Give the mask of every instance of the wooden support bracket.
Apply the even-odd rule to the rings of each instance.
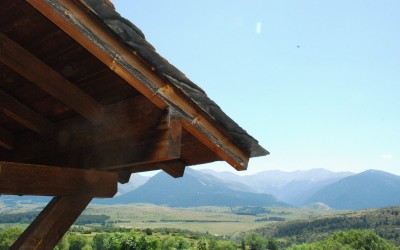
[[[81,194],[87,194],[94,197],[107,198],[113,197],[117,191],[117,187],[118,177],[117,173],[113,173],[102,171],[77,169],[56,167],[42,166],[27,164],[4,162],[0,162],[0,194],[21,195],[63,196]]]
[[[23,233],[12,246],[10,249],[14,250],[27,249],[53,249],[55,246],[91,201],[94,196],[83,194],[85,195],[73,195],[53,198],[50,202],[38,216]]]
[[[186,163],[178,159],[179,160],[174,160],[159,162],[141,165],[132,166],[126,169],[128,171],[131,173],[136,173],[141,172],[158,170],[162,170],[170,175],[175,178],[183,177],[186,166]]]

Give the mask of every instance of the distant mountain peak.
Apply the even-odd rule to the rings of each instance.
[[[388,206],[400,205],[400,176],[395,175],[379,170],[368,170],[359,174],[347,177],[337,182],[327,186],[321,189],[312,196],[306,203],[322,202],[336,209],[359,209],[378,208]]]

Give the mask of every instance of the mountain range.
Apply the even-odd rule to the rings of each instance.
[[[349,176],[354,175],[354,173],[348,172],[334,172],[319,168],[318,169],[304,170],[299,170],[291,172],[279,171],[280,170],[265,171],[251,175],[240,176],[230,172],[219,172],[211,170],[204,170],[204,172],[226,181],[232,181],[240,183],[246,186],[247,189],[253,192],[271,194],[288,203],[297,206],[304,205],[305,201],[321,188]]]
[[[109,204],[128,203],[150,203],[158,205],[165,205],[175,207],[212,206],[290,206],[286,203],[281,201],[269,194],[249,192],[245,186],[244,189],[240,183],[232,182],[225,182],[211,175],[207,174],[188,168],[183,178],[175,179],[171,178],[168,174],[161,172],[149,179],[146,183],[134,190],[123,194],[113,199],[98,200],[98,202]]]
[[[355,210],[400,205],[400,176],[376,170],[369,170],[358,174],[347,172],[334,172],[323,169],[315,169],[304,171],[285,172],[281,171],[266,171],[251,175],[242,176],[229,172],[219,172],[211,170],[195,170],[187,167],[184,177],[175,179],[166,174],[161,172],[152,177],[148,177],[137,174],[133,175],[129,184],[119,185],[119,191],[116,197],[112,199],[95,199],[95,203],[111,204],[126,203],[150,203],[175,207],[214,206],[304,206],[323,209],[344,209]],[[30,203],[48,201],[48,197],[34,197],[0,196],[0,202],[13,205],[17,200]]]
[[[334,172],[323,169],[300,170],[289,172],[275,170],[261,172],[256,174],[242,176],[229,172],[219,172],[211,170],[204,170],[198,171],[189,168],[182,179],[173,179],[164,173],[160,173],[135,190],[114,199],[112,203],[145,202],[175,206],[222,205],[244,204],[249,205],[261,204],[258,195],[269,194],[267,203],[271,205],[277,201],[282,203],[300,207],[304,206],[319,208],[345,209],[354,210],[400,205],[400,176],[376,170],[370,170],[357,174],[349,172]],[[165,190],[173,191],[165,194]],[[221,198],[228,193],[228,197]],[[225,198],[228,202],[222,202]]]

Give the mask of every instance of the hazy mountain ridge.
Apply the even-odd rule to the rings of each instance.
[[[247,192],[246,188],[241,190],[239,189],[243,186],[235,182],[222,181],[214,176],[188,168],[183,178],[174,179],[163,172],[161,172],[149,179],[145,184],[133,191],[124,194],[113,199],[100,201],[108,204],[129,203],[150,203],[160,205],[166,205],[174,207],[209,206],[289,206],[271,195]]]
[[[355,174],[354,173],[348,172],[334,172],[319,168],[320,169],[300,170],[289,172],[276,170],[264,171],[256,174],[241,176],[228,172],[218,172],[211,170],[201,170],[204,172],[226,181],[233,181],[243,184],[253,192],[271,194],[288,203],[298,206],[303,205],[306,200],[313,195],[316,191],[341,179]]]
[[[386,172],[375,170],[369,170],[356,175],[347,177],[340,180],[319,190],[305,202],[307,203],[322,202],[335,209],[360,209],[375,208],[400,205],[400,176],[394,175]]]

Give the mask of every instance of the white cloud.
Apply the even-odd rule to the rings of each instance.
[[[394,157],[390,154],[383,154],[381,157],[385,160],[390,160]]]
[[[256,33],[259,34],[261,33],[262,29],[262,23],[261,22],[257,22],[256,25]]]

